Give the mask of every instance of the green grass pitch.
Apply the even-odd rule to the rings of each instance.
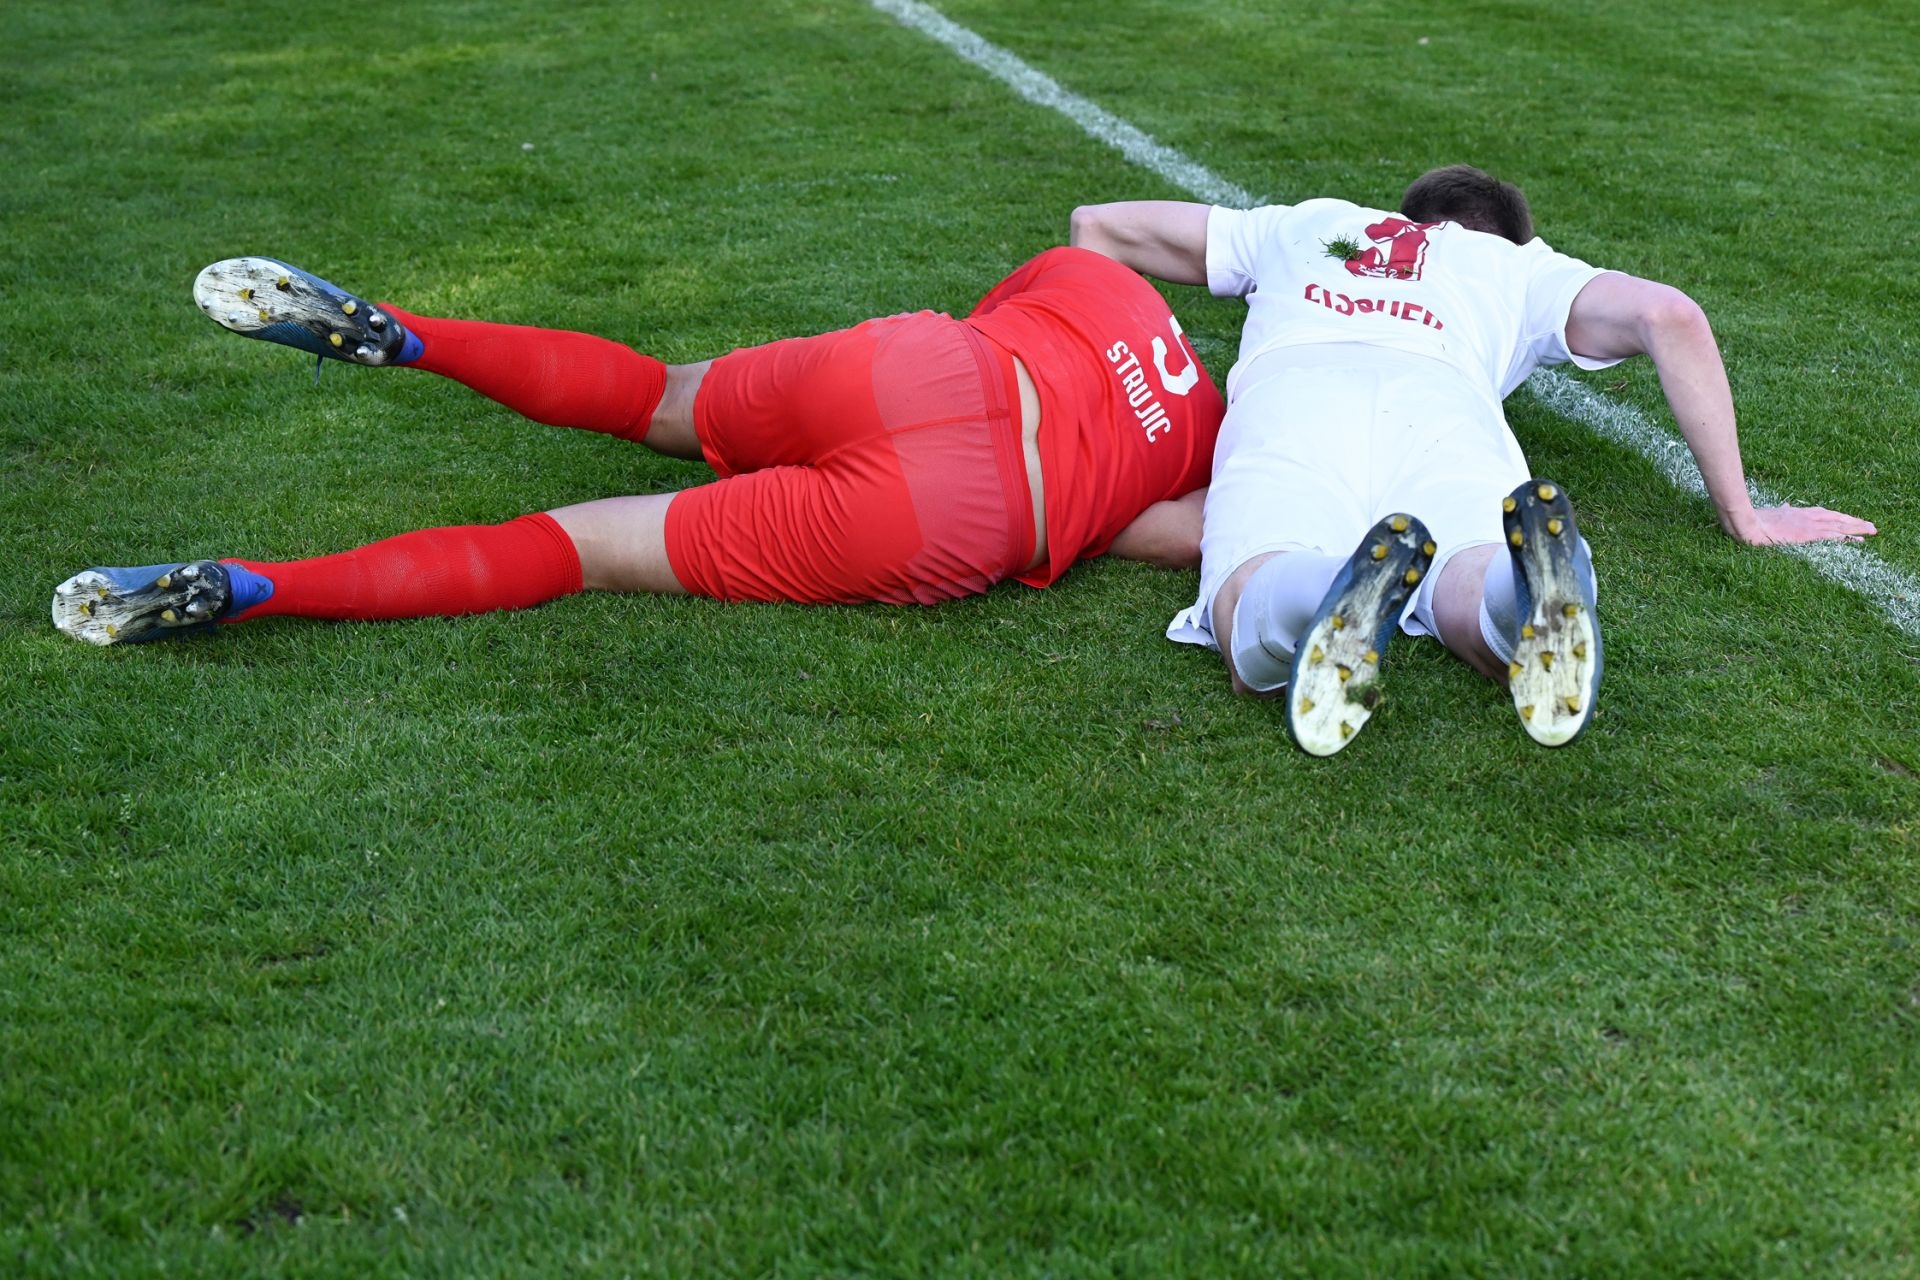
[[[1292,751],[1274,706],[1233,698],[1214,660],[1159,638],[1193,577],[1119,562],[936,610],[777,608],[584,595],[519,615],[357,627],[281,621],[188,643],[94,651],[50,629],[50,589],[79,567],[208,555],[298,558],[429,524],[492,521],[602,495],[681,488],[704,472],[604,438],[538,428],[440,379],[307,363],[216,330],[190,303],[194,271],[220,256],[269,252],[418,310],[590,330],[678,360],[904,309],[962,309],[1011,266],[1062,238],[1075,203],[1183,194],[860,0],[312,5],[75,0],[0,9],[0,1276],[1912,1276],[1920,1267],[1920,641],[1792,557],[1737,547],[1647,463],[1519,394],[1508,410],[1537,470],[1569,486],[1601,564],[1609,681],[1587,738],[1553,754],[1528,744],[1500,695],[1427,643],[1389,654],[1388,702],[1358,743],[1330,762]],[[1920,30],[1902,7],[1824,0],[1568,3],[941,0],[943,12],[1260,197],[1391,200],[1417,171],[1464,158],[1522,183],[1556,248],[1688,288],[1714,318],[1737,394],[1749,473],[1773,490],[1875,519],[1878,555],[1920,573],[1920,362],[1914,195]],[[1218,378],[1231,362],[1241,308],[1178,289],[1172,302]],[[1645,361],[1587,380],[1665,422]]]

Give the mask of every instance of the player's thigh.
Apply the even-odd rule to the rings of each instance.
[[[883,441],[852,460],[837,456],[835,468],[774,467],[734,476],[678,494],[667,514],[664,539],[675,579],[695,593],[719,599],[821,603],[935,603],[984,591],[1022,568],[1031,540],[1030,521],[993,466],[963,459],[925,472],[940,484],[915,484],[910,474],[918,460],[902,458]],[[917,431],[911,443],[924,446],[931,434]]]
[[[704,456],[694,424],[693,409],[698,392],[713,361],[702,362],[667,366],[664,389],[644,437],[644,444],[655,451],[669,456],[690,460],[703,460]]]
[[[1304,550],[1343,555],[1354,547],[1373,522],[1363,494],[1338,464],[1341,460],[1307,447],[1290,447],[1286,440],[1272,439],[1217,460],[1204,508],[1200,599],[1209,631],[1219,640],[1232,603],[1220,598],[1224,587],[1250,565],[1274,552]]]
[[[995,373],[983,366],[981,352],[960,323],[944,315],[923,312],[871,320],[847,330],[736,351],[711,363],[694,405],[694,420],[704,455],[723,476],[775,466],[820,464],[841,449],[932,422],[979,415]]]

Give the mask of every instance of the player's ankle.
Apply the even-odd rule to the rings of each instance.
[[[221,560],[227,573],[231,601],[219,621],[225,623],[240,621],[245,613],[272,598],[276,584],[264,573],[235,560]]]

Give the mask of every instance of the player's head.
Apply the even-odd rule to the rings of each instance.
[[[1499,180],[1475,167],[1462,164],[1433,169],[1411,183],[1401,200],[1400,213],[1417,222],[1451,221],[1482,232],[1501,236],[1517,244],[1526,244],[1535,236],[1526,195],[1516,186]]]

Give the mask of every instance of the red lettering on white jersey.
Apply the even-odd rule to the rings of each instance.
[[[1439,318],[1423,305],[1409,302],[1362,298],[1357,300],[1342,293],[1336,293],[1324,285],[1311,282],[1304,288],[1303,299],[1311,304],[1316,302],[1342,316],[1369,315],[1388,317],[1419,323],[1437,330],[1445,327]]]

